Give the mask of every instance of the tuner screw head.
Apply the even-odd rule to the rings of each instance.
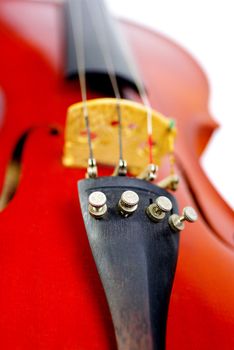
[[[198,216],[197,215],[196,211],[191,207],[188,206],[183,209],[183,213],[182,216],[180,216],[176,214],[171,215],[169,219],[169,224],[174,231],[181,231],[185,228],[184,221],[192,222],[190,223],[197,221]]]
[[[160,196],[156,199],[155,203],[150,204],[148,208],[147,207],[146,212],[150,219],[155,222],[159,222],[164,219],[165,216],[167,212],[170,212],[172,208],[172,205],[171,200],[164,196]]]
[[[137,193],[133,191],[129,190],[124,192],[123,192],[119,201],[118,206],[121,214],[125,217],[129,216],[130,215],[135,212],[138,206],[139,201],[139,197]]]
[[[183,216],[184,220],[191,222],[193,222],[197,221],[198,217],[196,212],[193,207],[188,206],[183,209]]]
[[[89,212],[92,216],[98,219],[103,217],[107,211],[106,199],[106,195],[103,192],[99,191],[94,191],[96,192],[92,192],[89,196],[89,207],[88,205]]]

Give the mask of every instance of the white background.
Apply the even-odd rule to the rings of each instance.
[[[105,0],[112,12],[117,16],[129,19],[147,26],[165,34],[187,49],[197,60],[203,68],[209,79],[211,92],[210,109],[214,119],[220,124],[219,130],[215,132],[201,160],[203,166],[207,174],[215,186],[229,204],[234,208],[234,158],[232,154],[234,150],[234,37],[234,0],[115,0]]]

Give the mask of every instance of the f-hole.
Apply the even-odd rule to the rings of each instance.
[[[6,169],[6,171],[2,191],[0,195],[0,213],[4,210],[12,199],[13,199],[18,187],[20,180],[22,160],[22,156],[25,144],[26,141],[32,129],[31,129],[22,134],[15,146],[10,160]],[[49,131],[50,135],[55,136],[59,135],[59,129],[55,127],[50,127]]]
[[[12,156],[10,161],[7,167],[3,186],[1,195],[0,196],[0,211],[2,211],[6,208],[8,204],[13,198],[16,192],[19,183],[21,170],[21,164],[22,156],[24,145],[29,133],[29,131],[27,131],[20,137],[12,153]]]

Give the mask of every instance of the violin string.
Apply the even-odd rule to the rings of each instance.
[[[89,154],[89,158],[93,164],[94,163],[93,152],[89,119],[89,115],[87,105],[87,86],[86,82],[85,61],[84,38],[83,32],[82,11],[81,0],[78,1],[79,5],[78,4],[79,8],[77,12],[78,13],[74,13],[70,4],[70,0],[69,0],[68,5],[70,13],[72,25],[72,29],[74,38],[75,47],[79,80],[83,105],[83,112],[88,142]],[[76,31],[75,25],[76,21],[80,27]]]
[[[108,75],[113,89],[116,100],[116,106],[118,121],[118,129],[119,151],[119,158],[120,162],[124,162],[123,158],[122,125],[122,115],[120,102],[121,98],[120,91],[118,85],[117,78],[115,73],[113,61],[111,51],[108,44],[110,40],[108,34],[103,26],[103,22],[99,20],[99,22],[97,25],[97,18],[94,18],[95,14],[93,10],[90,8],[90,4],[88,0],[87,4],[90,14],[92,18],[92,24],[93,24],[98,42],[101,49],[107,70]],[[104,11],[101,3],[100,2],[100,8],[103,13]],[[101,27],[101,32],[99,31]]]
[[[153,135],[152,116],[152,107],[149,99],[143,82],[140,76],[139,72],[133,59],[132,54],[129,49],[129,48],[124,40],[123,39],[122,44],[122,45],[125,55],[127,58],[126,60],[134,82],[136,86],[139,95],[142,101],[144,106],[146,107],[147,115],[147,138],[148,136],[147,143],[148,141],[149,159],[149,164],[153,164],[153,140],[152,133]]]
[[[126,60],[140,97],[143,103],[146,108],[147,114],[147,138],[149,154],[149,164],[153,164],[153,145],[152,130],[152,109],[146,90],[135,65],[133,61],[132,57]],[[122,125],[120,107],[120,95],[118,87],[117,80],[116,76],[114,72],[113,62],[111,58],[111,53],[108,46],[108,40],[105,40],[105,34],[108,35],[105,31],[102,23],[102,30],[103,34],[98,37],[99,42],[103,52],[107,52],[104,56],[105,61],[108,68],[108,74],[110,78],[111,82],[117,101],[117,109],[119,121],[119,136],[120,154],[122,154]],[[130,56],[130,51],[126,48],[127,49],[123,51]],[[91,15],[94,15],[92,9],[89,8]],[[96,35],[98,36],[99,31],[96,27]],[[95,18],[92,22],[96,24]],[[102,4],[100,4],[101,9],[103,10]]]
[[[147,126],[148,140],[149,158],[149,164],[152,164],[153,162],[153,144],[152,131],[153,133],[152,126],[152,109],[150,104],[149,99],[144,88],[144,84],[143,86],[142,84],[143,88],[142,90],[139,85],[138,88],[139,94],[147,111]]]

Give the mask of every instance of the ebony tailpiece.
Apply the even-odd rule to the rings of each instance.
[[[165,349],[166,322],[170,297],[176,266],[178,254],[179,234],[172,231],[168,223],[169,214],[177,213],[177,205],[173,196],[166,191],[146,181],[127,177],[102,177],[95,179],[82,180],[78,182],[78,189],[80,202],[85,225],[93,255],[103,284],[113,321],[119,350],[124,350],[128,349],[135,350]],[[165,196],[169,198],[173,205],[172,211],[166,215],[163,221],[156,223],[150,220],[146,213],[146,208],[159,196]],[[88,196],[94,191],[102,191],[107,196],[107,215],[98,221],[88,213]],[[118,212],[118,202],[122,193],[127,190],[135,191],[140,198],[138,208],[133,215],[125,218]]]

